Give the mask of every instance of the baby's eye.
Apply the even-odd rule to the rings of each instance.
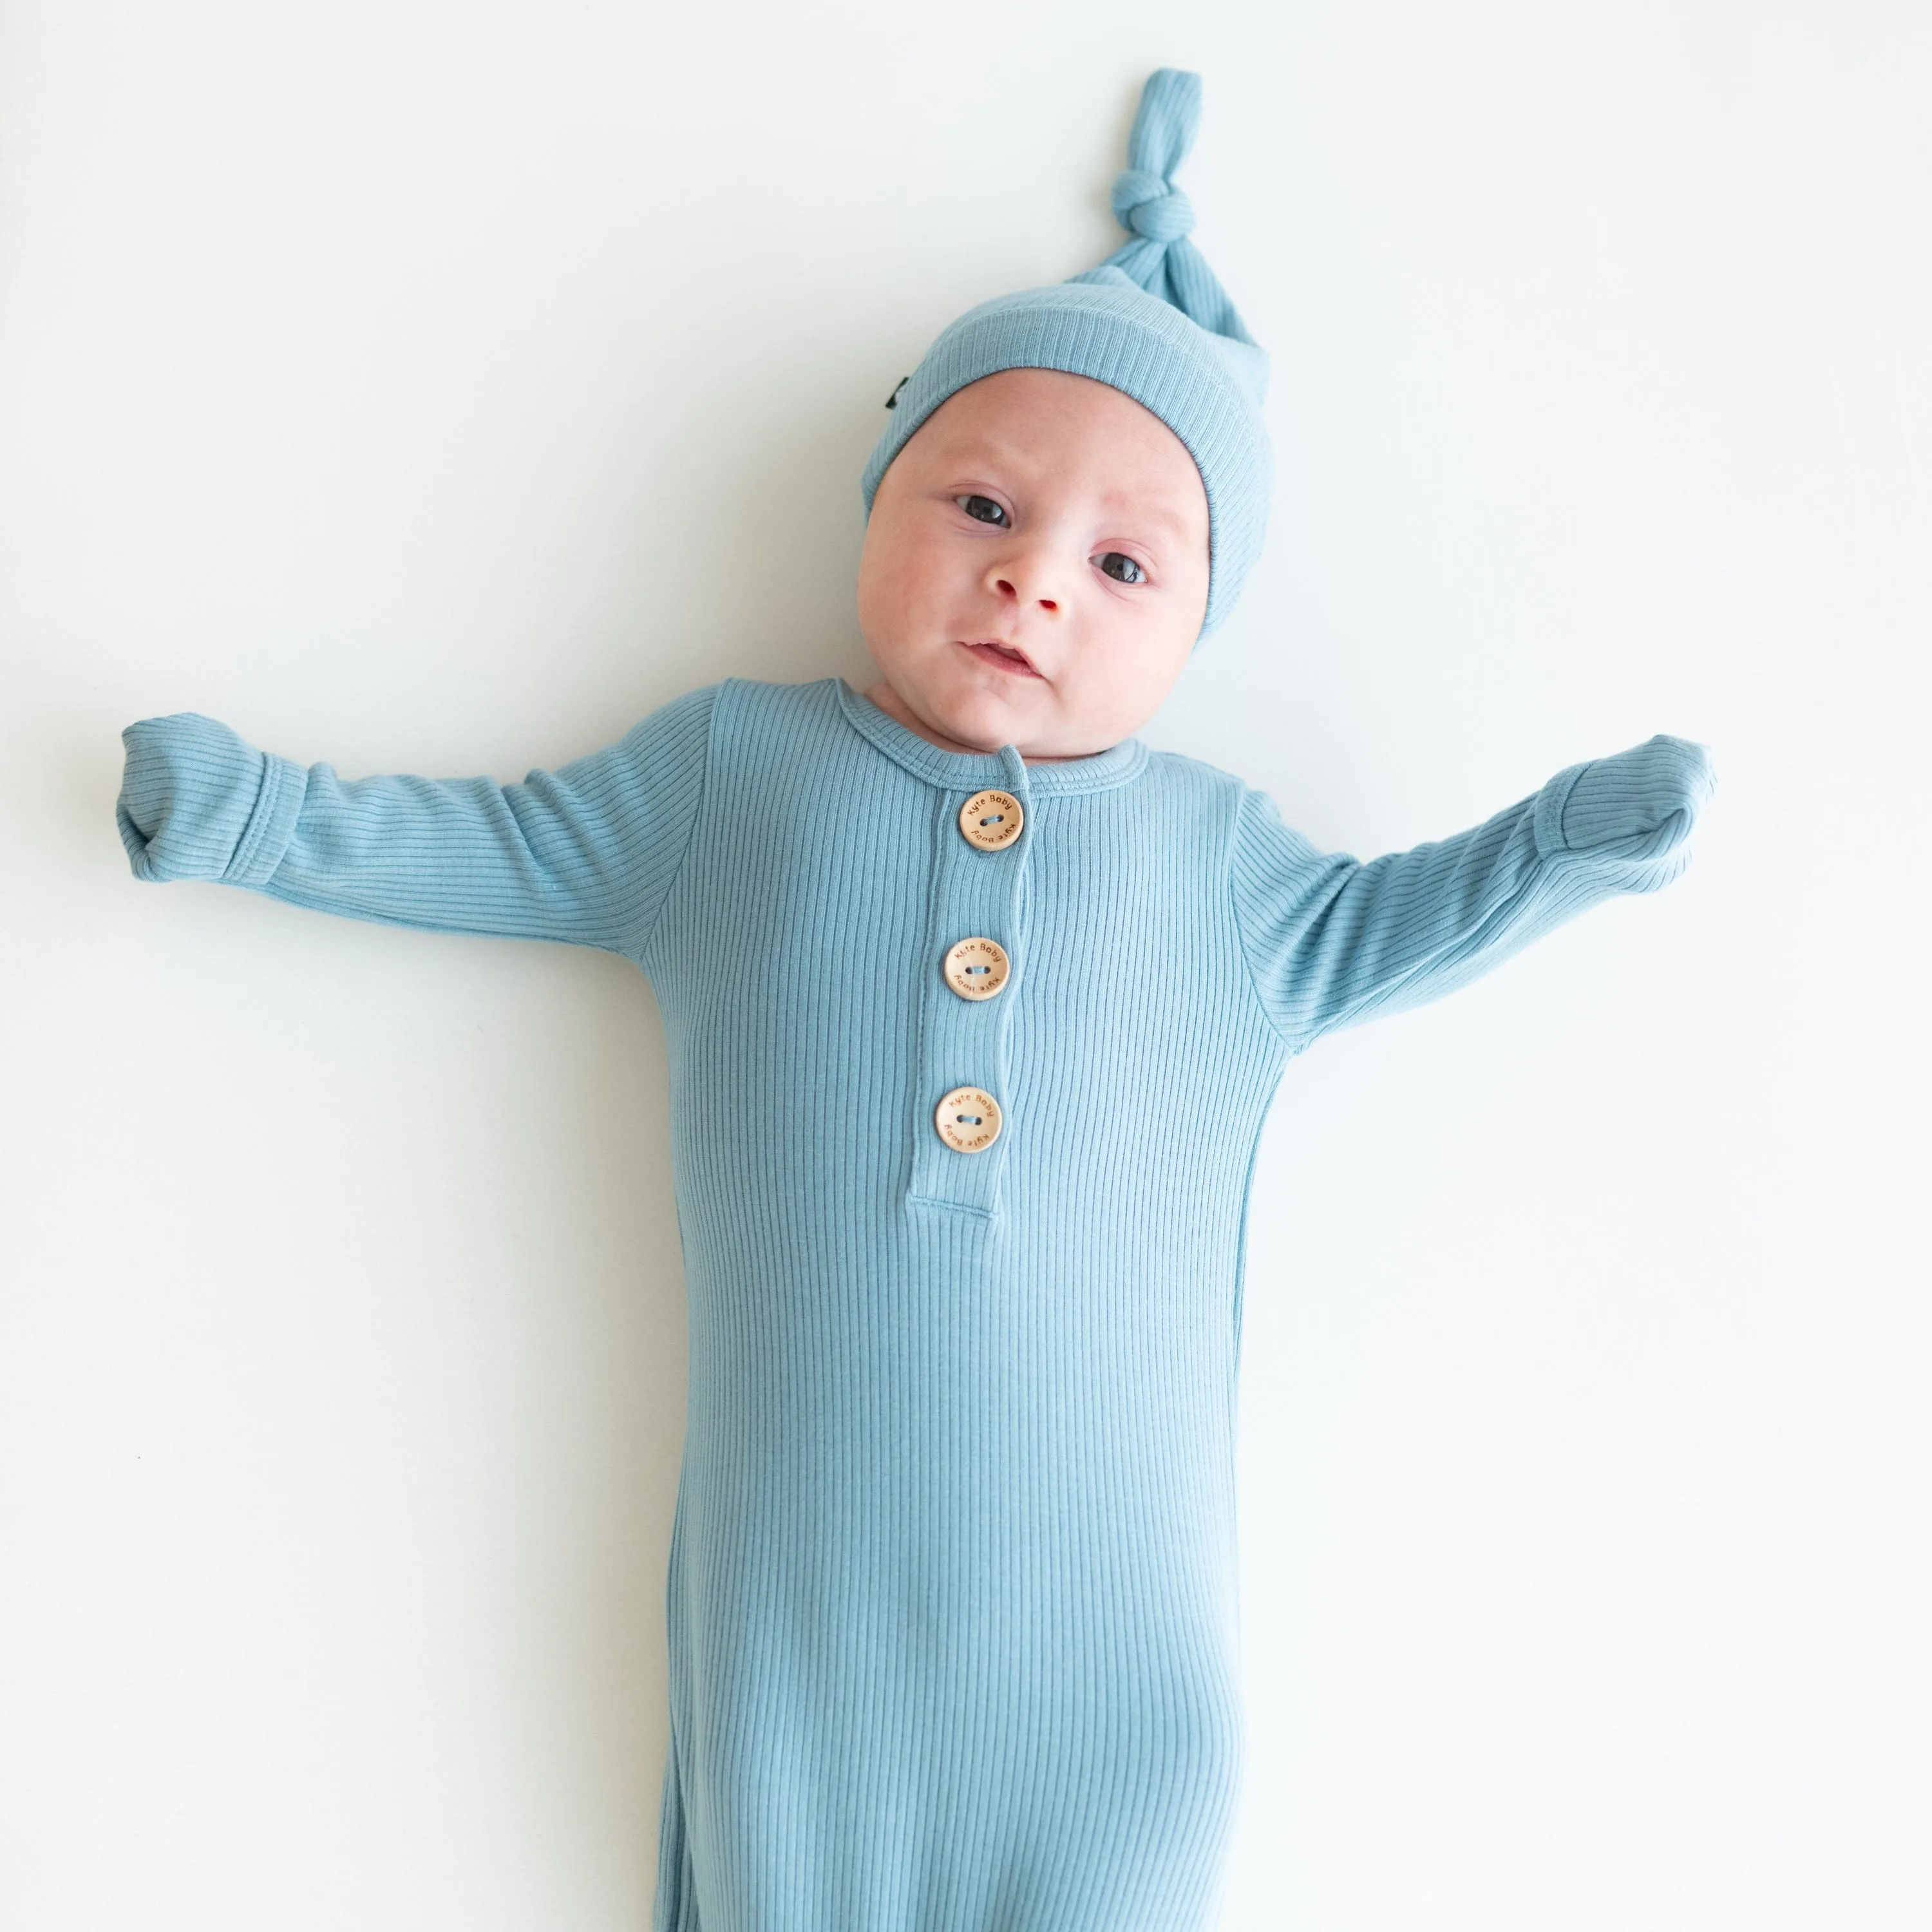
[[[1119,551],[1109,551],[1098,559],[1099,566],[1103,572],[1124,583],[1136,584],[1144,581],[1145,572],[1136,560]]]
[[[1008,520],[1004,508],[992,500],[982,495],[967,494],[956,497],[955,500],[968,515],[976,520],[999,526],[1006,526]]]

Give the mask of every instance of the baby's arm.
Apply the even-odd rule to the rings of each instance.
[[[1702,746],[1660,735],[1630,750],[1560,772],[1535,794],[1466,833],[1362,864],[1346,854],[1322,854],[1284,825],[1265,795],[1250,791],[1243,800],[1232,862],[1236,908],[1257,992],[1277,1028],[1296,1052],[1331,1028],[1426,1001],[1467,982],[1592,904],[1617,892],[1653,891],[1670,882],[1689,861],[1683,844],[1714,781]]]
[[[206,880],[247,886],[294,904],[370,920],[430,929],[570,941],[638,956],[689,842],[701,794],[714,686],[689,693],[650,715],[615,745],[550,772],[532,770],[520,784],[394,776],[343,781],[326,763],[306,766],[256,750],[225,725],[192,712],[140,721],[123,731],[125,764],[116,819],[135,876],[147,880]]]

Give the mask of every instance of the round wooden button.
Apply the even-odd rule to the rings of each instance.
[[[1024,823],[1024,811],[1018,800],[1006,791],[988,789],[976,794],[964,803],[958,817],[961,831],[969,843],[983,850],[1000,850],[1012,844],[1019,837]]]
[[[1001,1130],[1001,1113],[998,1102],[982,1090],[963,1086],[949,1092],[938,1104],[934,1117],[938,1133],[949,1147],[962,1153],[976,1154],[992,1146]]]
[[[976,935],[957,942],[944,956],[944,970],[946,982],[961,998],[975,1001],[990,998],[1001,992],[1010,974],[1009,956],[995,941]]]

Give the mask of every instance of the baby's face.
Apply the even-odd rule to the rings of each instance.
[[[1185,446],[1158,417],[1120,392],[1096,381],[1052,371],[1022,368],[983,378],[951,395],[905,443],[877,486],[860,564],[857,597],[861,628],[885,681],[867,694],[902,722],[946,748],[988,752],[1010,743],[1030,759],[1073,758],[1106,749],[1135,733],[1156,711],[1186,661],[1199,631],[1209,586],[1209,511],[1199,473]]]

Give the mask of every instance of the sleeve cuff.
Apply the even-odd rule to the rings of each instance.
[[[306,790],[308,769],[275,754],[264,754],[264,770],[256,802],[234,854],[221,876],[224,882],[244,886],[261,887],[273,876],[292,840]]]
[[[1570,850],[1563,830],[1563,814],[1572,791],[1589,766],[1589,760],[1563,770],[1548,780],[1537,795],[1532,814],[1535,848],[1539,858],[1546,858]]]

